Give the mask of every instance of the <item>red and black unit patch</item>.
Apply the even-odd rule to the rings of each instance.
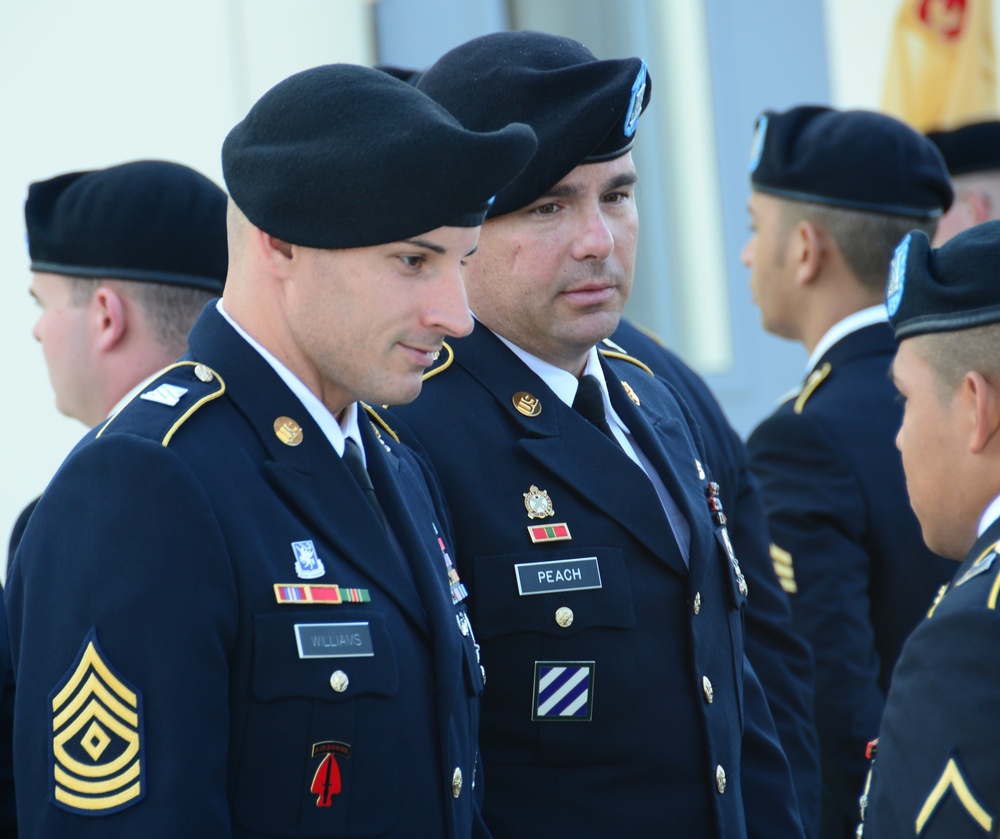
[[[349,757],[351,748],[348,744],[337,741],[323,741],[312,745],[312,757],[323,757],[314,775],[310,789],[313,794],[317,795],[316,806],[324,808],[331,807],[333,803],[333,796],[340,794],[342,790],[342,784],[340,768],[335,755],[340,755],[345,759]]]

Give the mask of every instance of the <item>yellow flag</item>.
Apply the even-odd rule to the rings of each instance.
[[[993,39],[991,0],[902,0],[893,35],[883,106],[885,111],[902,119],[921,131],[949,129],[986,118],[995,118],[998,107],[995,51]]]

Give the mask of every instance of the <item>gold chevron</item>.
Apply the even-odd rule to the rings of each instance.
[[[918,837],[938,805],[950,789],[954,790],[956,796],[967,812],[988,835],[992,832],[994,819],[976,799],[969,788],[954,759],[950,758],[940,778],[918,814],[915,825]]]

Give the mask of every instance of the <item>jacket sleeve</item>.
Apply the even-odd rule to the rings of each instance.
[[[761,480],[773,544],[790,559],[796,591],[791,596],[794,624],[812,647],[816,667],[815,716],[819,739],[824,796],[846,826],[857,822],[857,801],[864,783],[866,743],[877,736],[884,700],[878,680],[880,667],[870,615],[869,586],[871,561],[865,542],[866,520],[862,489],[856,475],[827,440],[821,427],[806,416],[779,411],[759,426],[747,441],[752,467]]]
[[[190,471],[160,444],[122,434],[83,446],[64,464],[33,514],[20,545],[6,594],[17,688],[14,743],[17,805],[23,835],[38,837],[231,836],[226,771],[229,734],[229,653],[235,643],[237,608],[231,562],[209,500]]]

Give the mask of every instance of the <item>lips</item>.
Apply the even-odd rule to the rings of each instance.
[[[595,284],[568,290],[562,292],[562,296],[573,304],[581,306],[591,306],[603,304],[614,297],[617,290],[616,286],[604,284]]]

